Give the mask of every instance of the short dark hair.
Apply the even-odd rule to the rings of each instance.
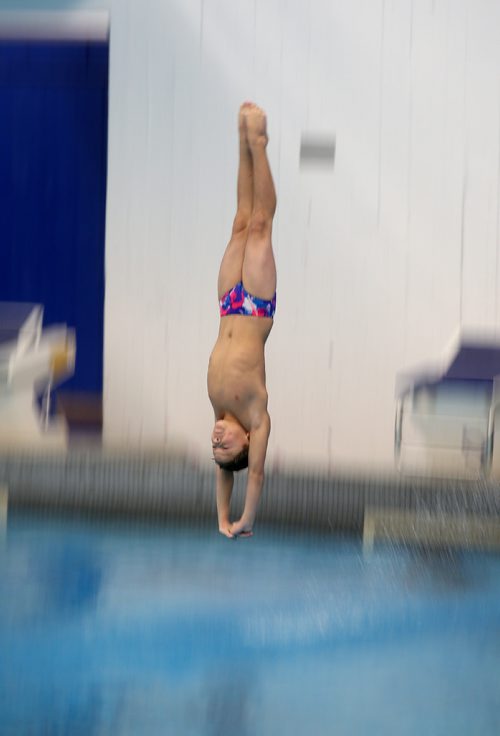
[[[224,462],[218,462],[216,461],[220,468],[229,472],[237,472],[248,467],[248,445],[230,461]]]

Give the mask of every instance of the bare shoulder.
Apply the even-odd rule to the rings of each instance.
[[[248,478],[258,479],[261,484],[264,476],[264,467],[270,431],[270,418],[267,410],[259,415],[252,424],[250,431],[250,441],[248,459]]]

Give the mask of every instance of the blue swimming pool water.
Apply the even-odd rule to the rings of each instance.
[[[123,525],[11,516],[5,538],[0,539],[0,734],[84,734],[201,736],[295,734],[429,736],[470,735],[497,736],[500,732],[500,557],[484,554],[420,553],[386,547],[365,555],[358,541],[281,535],[261,528],[253,539],[233,542],[219,536],[215,530]]]

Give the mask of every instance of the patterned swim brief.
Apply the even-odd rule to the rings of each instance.
[[[273,318],[276,310],[276,293],[272,300],[266,300],[255,296],[246,291],[242,282],[239,282],[223,296],[219,303],[221,317],[231,315],[240,315]]]

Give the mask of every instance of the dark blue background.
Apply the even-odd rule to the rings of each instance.
[[[44,305],[44,324],[64,322],[76,329],[77,357],[75,376],[64,387],[80,391],[102,392],[104,275],[108,93],[108,43],[30,43],[17,42],[0,42],[0,301],[34,301]]]

